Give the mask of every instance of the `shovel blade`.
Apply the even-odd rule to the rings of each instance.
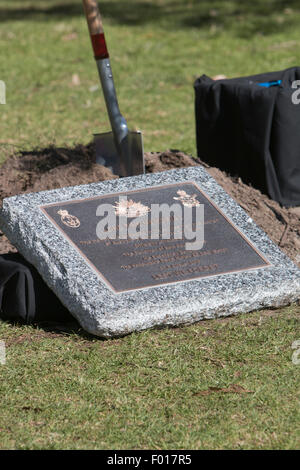
[[[142,134],[139,132],[129,131],[127,136],[121,143],[118,150],[116,146],[113,133],[109,132],[101,134],[95,134],[94,137],[96,149],[96,162],[108,168],[116,175],[122,177],[138,175],[145,173],[143,146]]]

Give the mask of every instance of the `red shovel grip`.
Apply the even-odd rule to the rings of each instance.
[[[83,0],[83,4],[86,17],[88,25],[93,48],[96,61],[97,60],[107,58],[109,57],[108,51],[107,49],[101,17],[97,2],[97,0]]]

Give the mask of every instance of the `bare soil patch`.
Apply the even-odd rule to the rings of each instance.
[[[48,148],[15,154],[8,158],[0,169],[0,204],[3,198],[22,193],[34,192],[116,178],[108,169],[95,163],[93,143],[87,146],[79,145],[73,148],[58,148],[54,146]],[[146,172],[156,172],[190,166],[203,165],[216,180],[268,235],[294,262],[300,266],[300,208],[284,208],[259,191],[243,183],[240,178],[233,177],[196,159],[177,150],[167,150],[163,152],[145,153]],[[17,251],[0,231],[0,254],[10,252]]]

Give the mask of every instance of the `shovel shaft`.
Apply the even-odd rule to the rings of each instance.
[[[96,60],[110,57],[109,56],[106,44],[101,15],[98,7],[97,0],[82,0],[87,21],[94,53]]]
[[[127,135],[129,131],[128,130],[127,123],[125,119],[122,115],[120,111],[111,69],[110,62],[109,58],[104,59],[96,60],[97,65],[102,87],[108,113],[113,133],[115,137],[117,146]]]
[[[144,173],[143,145],[141,132],[130,132],[127,126],[127,122],[120,112],[106,43],[104,33],[101,16],[99,10],[97,0],[82,0],[89,29],[92,44],[100,78],[106,105],[112,129],[112,133],[102,134],[95,135],[96,149],[96,161],[112,169],[112,171],[120,176],[129,176]]]
[[[118,151],[121,143],[128,134],[128,129],[126,120],[121,114],[118,103],[113,77],[103,29],[102,21],[98,5],[97,0],[83,0],[84,8],[89,29],[95,57],[101,82],[102,87],[107,109],[112,129]]]

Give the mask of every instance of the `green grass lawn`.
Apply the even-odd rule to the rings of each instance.
[[[0,448],[19,449],[118,449],[250,448],[291,449],[299,446],[299,366],[292,362],[292,343],[300,338],[299,318],[300,306],[296,305],[284,309],[250,313],[222,320],[206,321],[182,328],[148,331],[118,339],[103,341],[89,336],[77,328],[61,332],[47,328],[0,324],[0,341],[6,341],[7,365],[0,365]],[[203,0],[112,0],[99,2],[104,16],[104,24],[121,108],[131,127],[143,130],[146,151],[160,151],[175,147],[195,156],[194,103],[193,81],[201,74],[214,75],[222,73],[230,77],[287,68],[300,63],[300,7],[298,1],[254,0],[250,2]],[[93,132],[107,131],[109,125],[95,65],[80,0],[0,0],[0,77],[7,85],[7,105],[0,105],[0,163],[13,151],[41,146],[89,143]]]
[[[139,128],[143,132],[146,151],[160,151],[166,148],[176,148],[195,155],[194,93],[193,88],[194,79],[202,74],[213,75],[222,73],[230,77],[280,69],[300,64],[300,7],[298,1],[254,0],[250,2],[205,0],[111,0],[100,2],[121,109],[132,128]],[[109,127],[101,89],[94,91],[99,81],[80,0],[0,0],[0,79],[7,83],[7,105],[0,108],[2,161],[7,154],[3,149],[11,145],[24,149],[56,143],[58,145],[90,142],[93,132],[105,132]],[[71,78],[78,74],[80,85],[75,85]]]
[[[0,337],[7,343],[7,363],[1,366],[0,438],[1,448],[35,449],[80,449],[186,449],[246,449],[292,449],[299,445],[299,367],[292,362],[292,343],[300,338],[299,307],[293,306],[282,310],[244,315],[221,320],[205,321],[188,327],[149,331],[113,340],[94,339],[77,331],[61,334],[31,327],[20,327],[2,324],[0,328]]]

